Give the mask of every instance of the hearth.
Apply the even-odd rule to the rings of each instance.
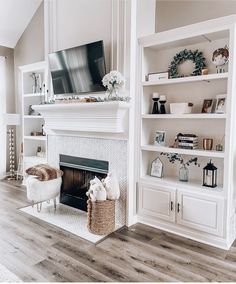
[[[105,178],[107,173],[108,173],[109,163],[106,161],[76,157],[65,155],[60,155],[60,159],[59,162],[60,168],[64,173],[62,180],[61,192],[60,197],[60,203],[85,211],[87,211],[87,198],[86,193],[89,187],[89,181],[96,176],[100,179]]]

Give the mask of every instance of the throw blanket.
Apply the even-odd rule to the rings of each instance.
[[[39,181],[47,181],[59,178],[60,177],[63,175],[63,171],[59,170],[60,169],[54,168],[52,167],[47,164],[38,164],[40,165],[36,165],[27,169],[26,172],[28,175],[32,175],[37,177]]]

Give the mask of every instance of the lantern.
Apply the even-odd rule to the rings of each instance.
[[[211,161],[210,159],[210,161],[203,169],[203,186],[215,188],[214,187],[218,186],[217,185],[217,169]]]

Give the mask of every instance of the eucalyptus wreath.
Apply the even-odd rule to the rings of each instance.
[[[197,50],[193,51],[185,49],[180,52],[176,54],[170,64],[168,71],[171,78],[177,78],[186,76],[178,74],[178,65],[179,65],[188,60],[192,61],[195,65],[195,69],[194,70],[189,76],[194,76],[201,75],[201,73],[202,69],[206,67],[205,60],[205,59],[202,52],[200,52]]]

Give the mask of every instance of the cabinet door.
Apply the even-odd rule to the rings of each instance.
[[[160,218],[163,219],[175,222],[175,194],[176,190],[173,188],[166,187],[156,186],[140,183],[139,186],[139,213],[147,216]]]
[[[223,235],[223,226],[224,204],[224,198],[218,198],[206,195],[197,194],[193,194],[185,191],[178,190],[177,195],[177,223],[199,230],[209,233],[214,234],[221,236]]]

